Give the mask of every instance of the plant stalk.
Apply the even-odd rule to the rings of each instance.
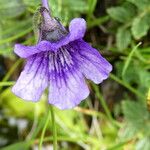
[[[52,123],[53,137],[53,149],[56,150],[57,150],[57,133],[55,119],[54,110],[52,105],[50,105],[51,119]]]

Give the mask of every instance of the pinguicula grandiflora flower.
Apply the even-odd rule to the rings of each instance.
[[[80,18],[76,18],[72,20],[69,26],[69,31],[64,28],[60,22],[56,19],[52,17],[47,0],[42,0],[42,6],[40,11],[42,18],[41,23],[39,26],[39,39],[37,45],[33,46],[25,46],[20,44],[16,44],[14,51],[18,56],[27,60],[24,70],[22,71],[18,80],[12,89],[13,93],[22,99],[30,101],[37,102],[40,98],[45,89],[48,87],[49,91],[48,102],[52,104],[61,109],[69,109],[74,107],[80,103],[83,100],[88,97],[89,93],[88,87],[85,81],[85,78],[92,80],[94,83],[98,84],[107,79],[112,69],[111,64],[99,54],[99,52],[83,40],[85,34],[86,28],[86,23],[84,19]]]

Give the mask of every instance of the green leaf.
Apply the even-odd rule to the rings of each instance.
[[[134,39],[139,39],[147,34],[148,31],[150,27],[150,14],[146,14],[146,15],[135,18],[132,24],[132,28],[131,28],[133,36],[136,38]]]
[[[140,43],[134,47],[126,59],[122,72],[122,76],[123,78],[125,74],[129,65],[134,54],[134,53],[137,49],[141,43]]]
[[[123,113],[125,117],[126,124],[124,124],[121,131],[119,135],[122,140],[128,140],[139,135],[142,135],[139,137],[145,136],[149,136],[150,134],[149,127],[150,129],[150,114],[147,109],[146,102],[138,102],[126,100],[122,102]],[[143,126],[144,124],[144,128]]]
[[[28,150],[29,144],[30,143],[24,142],[20,142],[13,144],[3,148],[0,150]]]
[[[88,13],[89,11],[89,15],[92,15],[95,9],[97,2],[97,0],[88,0],[89,9]]]
[[[144,120],[144,118],[148,116],[148,113],[143,105],[140,104],[142,103],[131,101],[127,100],[129,101],[124,101],[123,104],[123,112],[125,116],[125,117],[128,121],[132,123],[133,121],[133,123],[136,122],[141,122],[139,121]],[[146,116],[143,116],[144,113]]]
[[[65,26],[66,25],[67,25],[70,20],[75,17],[78,17],[80,13],[81,13],[85,14],[88,10],[89,6],[88,8],[88,3],[86,1],[82,0],[75,0],[77,1],[71,0],[64,0],[66,1],[59,0],[55,1],[57,0],[50,0],[51,8],[53,12],[53,14],[55,17],[59,17]]]
[[[65,110],[62,112],[61,110],[57,109],[55,109],[56,117],[57,121],[58,119],[60,124],[62,122],[63,124],[66,128],[65,132],[68,134],[69,134],[70,130],[74,133],[78,133],[78,135],[83,135],[84,133],[87,129],[87,127],[83,120],[82,116],[81,115],[76,113],[76,112],[69,110]]]
[[[129,30],[124,28],[119,28],[117,32],[117,37],[116,38],[117,42],[117,46],[119,50],[123,50],[123,49],[127,48],[131,41],[131,34]]]
[[[32,22],[30,18],[28,19],[21,20],[19,21],[15,19],[11,19],[6,21],[4,20],[2,24],[1,22],[0,41],[0,56],[1,54],[3,55],[7,55],[7,56],[13,54],[11,53],[13,48],[12,43],[12,41],[18,39],[28,33],[31,32],[32,28],[30,27],[32,26],[31,22]]]
[[[136,146],[136,150],[150,150],[150,137],[147,137],[143,139],[138,142]]]
[[[138,7],[140,9],[144,9],[148,7],[149,5],[150,7],[150,0],[126,0],[132,3]]]
[[[36,8],[39,4],[40,6],[40,1],[36,0],[23,0],[24,4],[26,5],[35,7]]]
[[[12,93],[10,88],[7,89],[0,95],[1,99],[0,98],[0,103],[2,103],[2,104],[6,111],[5,111],[7,114],[8,115],[20,117],[28,117],[32,119],[33,115],[34,115],[33,111],[37,111],[37,115],[39,116],[40,115],[44,112],[45,108],[44,100],[43,102],[42,99],[44,99],[44,94],[43,97],[40,99],[42,100],[36,103],[37,104],[30,102],[30,103],[26,101],[24,101],[16,96]],[[10,99],[13,99],[11,102]]]
[[[107,11],[111,18],[113,18],[115,20],[123,23],[126,22],[127,18],[126,19],[127,14],[126,10],[122,7],[118,7],[120,6],[116,7],[113,7],[108,9]]]
[[[127,123],[125,124],[124,124],[122,128],[122,132],[119,133],[119,138],[120,136],[121,140],[128,140],[132,139],[135,135],[137,135],[139,130],[138,129],[133,127],[134,126],[128,123]]]
[[[149,88],[150,86],[150,72],[145,70],[146,69],[141,69],[143,68],[139,69],[139,78],[140,80],[139,81],[141,86],[147,88]]]
[[[134,6],[132,4],[128,3],[124,2],[126,3],[122,3],[124,4],[121,6],[114,7],[107,9],[107,13],[111,16],[110,17],[117,21],[121,22],[122,23],[127,23],[129,21],[135,16],[136,12]]]
[[[0,0],[0,17],[3,18],[13,18],[18,16],[22,14],[25,10],[25,6],[22,2],[22,0],[12,0],[14,1],[6,0]]]

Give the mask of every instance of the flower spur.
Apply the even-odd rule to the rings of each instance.
[[[92,80],[94,83],[98,84],[107,79],[112,69],[111,65],[106,59],[101,56],[97,50],[93,48],[87,43],[83,39],[86,29],[86,23],[84,19],[80,18],[76,18],[72,20],[69,26],[69,31],[66,30],[57,19],[53,18],[50,13],[48,4],[46,0],[43,0],[43,5],[40,12],[42,16],[42,21],[39,28],[39,40],[36,46],[25,46],[20,44],[16,44],[14,51],[18,56],[27,60],[27,62],[24,69],[21,73],[18,80],[12,89],[13,93],[22,99],[35,102],[39,100],[44,90],[48,87],[49,91],[48,100],[50,104],[52,104],[61,109],[69,109],[74,107],[77,105],[89,95],[89,90],[87,85],[85,81],[85,78]]]

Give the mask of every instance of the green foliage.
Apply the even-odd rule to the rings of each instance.
[[[9,89],[5,90],[1,96],[0,103],[3,103],[3,106],[5,106],[5,112],[8,112],[5,114],[10,115],[16,117],[16,116],[19,117],[23,117],[25,116],[29,118],[33,118],[34,115],[33,110],[36,112],[37,116],[39,116],[44,113],[45,106],[43,102],[41,101],[36,104],[36,105],[30,102],[25,102],[23,101],[19,98],[14,95],[11,91],[11,89],[7,88]],[[10,99],[13,99],[11,102]],[[28,107],[29,105],[30,103],[30,107]]]
[[[132,42],[130,33],[132,33],[132,36],[133,38],[138,40],[143,37],[146,36],[150,28],[150,1],[148,0],[125,0],[127,1],[121,4],[123,5],[119,6],[118,6],[107,9],[107,11],[110,17],[116,21],[120,23],[119,26],[117,33],[117,44],[116,42],[117,47],[119,50],[123,50],[127,48],[131,43]],[[124,34],[124,38],[123,36]]]
[[[138,45],[134,47],[126,59],[122,72],[122,76],[123,78],[127,70],[128,66],[129,66],[135,51],[136,51],[138,47],[141,43],[138,44]]]
[[[138,132],[142,131],[148,135],[150,134],[149,130],[148,130],[150,127],[150,114],[147,108],[143,103],[131,101],[124,101],[122,106],[123,108],[123,112],[125,116],[126,121],[127,119],[128,124],[133,126],[132,128],[134,127]],[[143,125],[144,123],[144,127],[143,129]]]
[[[7,1],[1,0],[0,1],[0,18],[2,18],[0,22],[0,55],[10,56],[12,51],[13,41],[23,37],[28,34],[31,33],[32,29],[32,21],[33,13],[35,13],[36,9],[39,5],[41,1],[33,0],[16,0],[12,1],[6,0]],[[51,0],[50,2],[52,6],[53,15],[56,17],[60,18],[63,22],[64,25],[67,25],[70,20],[75,17],[79,16],[80,13],[84,13],[83,14],[87,12],[89,8],[87,3],[83,0],[76,0],[76,3],[74,3],[74,0],[67,0],[63,1],[59,0]],[[32,36],[27,38],[30,40],[26,40],[26,44],[31,44],[35,41],[32,34]],[[22,16],[23,20],[18,18]]]
[[[20,16],[22,14],[25,12],[25,6],[22,1],[23,0],[12,0],[14,1],[6,0],[0,0],[0,15],[1,19],[9,19]]]
[[[150,13],[148,14],[147,14],[139,16],[133,20],[132,26],[131,31],[132,29],[132,33],[135,39],[139,39],[147,34],[150,27]]]
[[[123,111],[125,118],[126,124],[123,128],[120,134],[120,136],[123,140],[127,139],[129,140],[134,137],[139,139],[136,141],[136,150],[141,150],[139,149],[148,150],[150,148],[149,141],[150,134],[149,130],[150,126],[150,112],[149,112],[147,107],[144,103],[131,101],[127,100],[129,101],[124,101],[122,104]],[[144,128],[143,126],[144,124]]]
[[[16,143],[14,144],[1,149],[2,150],[21,150],[19,149],[24,150],[28,150],[29,147],[29,143],[25,142],[18,142],[20,143]]]
[[[129,55],[128,57],[124,62],[123,64],[123,62],[119,62],[116,64],[117,72],[117,76],[123,79],[124,82],[132,85],[137,85],[135,86],[137,91],[139,92],[137,93],[144,93],[145,96],[148,88],[149,88],[150,82],[150,72],[147,70],[143,68],[142,64],[138,62],[133,60],[133,58],[130,60]],[[134,56],[131,57],[134,57],[135,57],[136,60],[135,53],[134,51]],[[139,50],[138,48],[137,51]],[[131,61],[129,62],[127,61]]]
[[[136,150],[142,150],[140,149],[145,150],[149,150],[150,148],[150,137],[146,137],[148,138],[145,138],[137,143]]]
[[[117,48],[118,46],[119,50],[124,49],[130,44],[131,40],[131,33],[128,29],[121,27],[120,27],[117,32],[116,38],[117,44]]]
[[[144,9],[148,8],[149,4],[150,6],[150,1],[148,0],[126,0],[132,3],[138,7],[138,9]]]
[[[107,11],[110,16],[111,17],[115,20],[121,22],[121,23],[125,23],[129,21],[131,21],[131,20],[135,15],[135,11],[136,13],[134,6],[129,3],[126,3],[122,6],[120,6],[109,8]]]
[[[68,27],[69,21],[75,17],[82,17],[86,19],[87,23],[87,30],[85,38],[93,46],[102,50],[102,54],[113,64],[113,72],[110,76],[110,79],[106,81],[100,86],[94,86],[90,81],[88,84],[91,93],[88,99],[75,109],[61,111],[56,108],[54,109],[58,139],[58,149],[65,150],[71,149],[74,150],[88,149],[97,150],[101,149],[114,150],[132,149],[133,150],[150,150],[150,113],[149,96],[148,92],[150,88],[150,45],[149,41],[150,15],[150,0],[130,0],[111,2],[112,6],[105,4],[104,7],[102,2],[97,0],[49,0],[52,10],[52,14],[56,17],[60,18],[64,25]],[[28,150],[39,144],[40,138],[43,131],[48,113],[47,96],[47,90],[38,103],[26,102],[17,97],[11,92],[11,88],[23,67],[23,61],[17,58],[13,51],[13,47],[15,43],[21,43],[27,45],[33,45],[36,43],[37,31],[34,38],[33,28],[37,29],[37,21],[32,28],[32,21],[41,20],[37,13],[36,19],[31,19],[40,5],[40,0],[0,0],[0,81],[0,149],[5,150]],[[52,144],[53,136],[53,129],[51,117],[48,122],[48,126],[45,131],[45,135],[43,141],[43,145]],[[20,119],[27,120],[27,127],[20,131],[19,126],[10,124],[12,118],[15,118],[16,122]],[[115,35],[113,37],[110,33]]]
[[[59,17],[64,24],[65,25],[67,25],[69,21],[73,18],[78,16],[80,12],[81,13],[86,13],[88,9],[88,5],[87,5],[86,1],[82,0],[76,0],[75,4],[74,1],[75,0],[67,0],[63,1],[59,0],[55,1],[57,0],[50,0],[50,1],[52,8],[54,16]]]

